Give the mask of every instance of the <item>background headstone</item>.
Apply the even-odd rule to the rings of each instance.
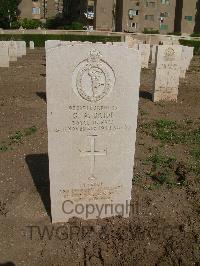
[[[9,44],[9,61],[13,62],[17,61],[17,45],[15,41],[10,41]]]
[[[181,67],[180,72],[180,78],[185,78],[186,74],[186,72],[189,68],[191,61],[193,57],[193,51],[194,47],[182,46],[181,62],[180,69]]]
[[[155,102],[163,100],[172,101],[177,101],[179,83],[181,58],[182,48],[180,45],[160,45],[157,49],[156,71],[155,78],[155,84],[153,100]]]
[[[23,53],[23,49],[21,41],[16,41],[17,47],[17,57],[20,58],[22,57]]]
[[[0,67],[9,67],[9,42],[5,41],[0,41]]]
[[[141,54],[141,64],[142,68],[148,68],[150,55],[150,44],[139,44],[139,50]]]
[[[30,49],[34,49],[34,42],[32,41],[30,41],[29,44]]]
[[[156,59],[157,45],[152,45],[151,50],[151,63],[154,64],[155,64],[156,60]]]
[[[23,56],[26,55],[26,42],[24,41],[20,41],[21,43],[22,50],[22,54]]]
[[[134,44],[134,40],[130,35],[126,35],[125,38],[125,43],[129,46],[127,47],[132,48],[135,43]]]
[[[124,206],[130,201],[132,182],[138,107],[140,79],[140,65],[139,52],[135,50],[113,45],[95,44],[60,45],[55,47],[55,42],[48,41],[46,45],[47,73],[48,143],[50,171],[51,205],[52,218],[53,222],[63,222],[74,216],[85,219],[99,217],[98,208],[105,207],[105,204],[110,204],[114,209],[103,210],[100,216],[102,218],[117,215],[116,205],[120,204]],[[87,218],[86,209],[87,204],[91,204],[92,214]],[[78,204],[84,207],[84,211],[80,212],[76,211]],[[130,212],[126,211],[121,215],[128,216]]]

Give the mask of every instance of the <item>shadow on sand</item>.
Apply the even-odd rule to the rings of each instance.
[[[46,92],[36,92],[37,96],[38,96],[43,100],[46,102],[47,102],[46,96]]]
[[[50,189],[49,172],[49,168],[48,155],[46,154],[34,154],[30,155],[26,155],[26,162],[28,166],[33,179],[35,185],[44,205],[48,215],[51,217],[50,204]]]
[[[139,96],[142,98],[152,100],[152,94],[150,92],[146,91],[140,91]]]

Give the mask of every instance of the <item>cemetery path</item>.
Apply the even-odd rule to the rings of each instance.
[[[154,104],[151,100],[153,85],[153,67],[142,71],[135,164],[133,183],[133,212],[130,220],[119,217],[93,221],[84,221],[75,218],[64,224],[51,225],[50,210],[47,145],[46,106],[45,79],[45,49],[28,50],[27,56],[20,59],[9,67],[0,69],[0,119],[1,123],[0,140],[0,229],[0,263],[11,262],[17,265],[132,265],[140,266],[147,265],[199,265],[200,261],[199,245],[200,241],[200,223],[199,219],[200,209],[200,94],[200,57],[195,57],[187,74],[186,79],[181,81],[178,102],[174,103],[160,103]]]

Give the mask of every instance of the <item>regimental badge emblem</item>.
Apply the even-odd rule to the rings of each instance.
[[[101,100],[106,96],[113,90],[115,83],[115,75],[113,70],[111,66],[103,60],[102,54],[98,50],[94,49],[90,51],[88,58],[81,62],[75,69],[73,73],[72,83],[74,92],[83,99],[90,102],[97,102]]]

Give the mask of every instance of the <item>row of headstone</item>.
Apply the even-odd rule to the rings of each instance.
[[[10,40],[12,41],[0,41],[0,67],[9,67],[9,62],[16,62],[17,60],[17,58],[21,58],[21,57],[26,55],[26,42],[24,41],[16,41]],[[30,49],[34,49],[34,42],[31,41],[30,44]]]
[[[12,41],[1,41],[0,44],[0,67],[9,67],[9,62],[13,62],[17,61],[17,58],[19,58],[26,54],[26,45],[25,41],[14,41],[10,40]]]
[[[127,36],[125,42],[127,43],[128,47],[132,47],[139,50],[141,55],[141,68],[149,68],[149,62],[155,65],[155,77],[154,92],[153,101],[156,102],[162,100],[177,101],[179,84],[181,78],[185,78],[186,72],[189,68],[190,63],[193,57],[193,52],[194,48],[185,46],[177,45],[171,45],[170,41],[166,41],[160,45],[156,45],[144,44],[137,40],[134,40],[131,36]]]
[[[155,36],[149,35],[143,35],[139,34],[141,35],[126,35],[125,38],[125,42],[131,45],[136,42],[139,42],[148,44],[153,45],[153,44],[160,45],[158,44],[169,45],[178,45],[180,37],[176,36],[172,36],[159,35]]]

